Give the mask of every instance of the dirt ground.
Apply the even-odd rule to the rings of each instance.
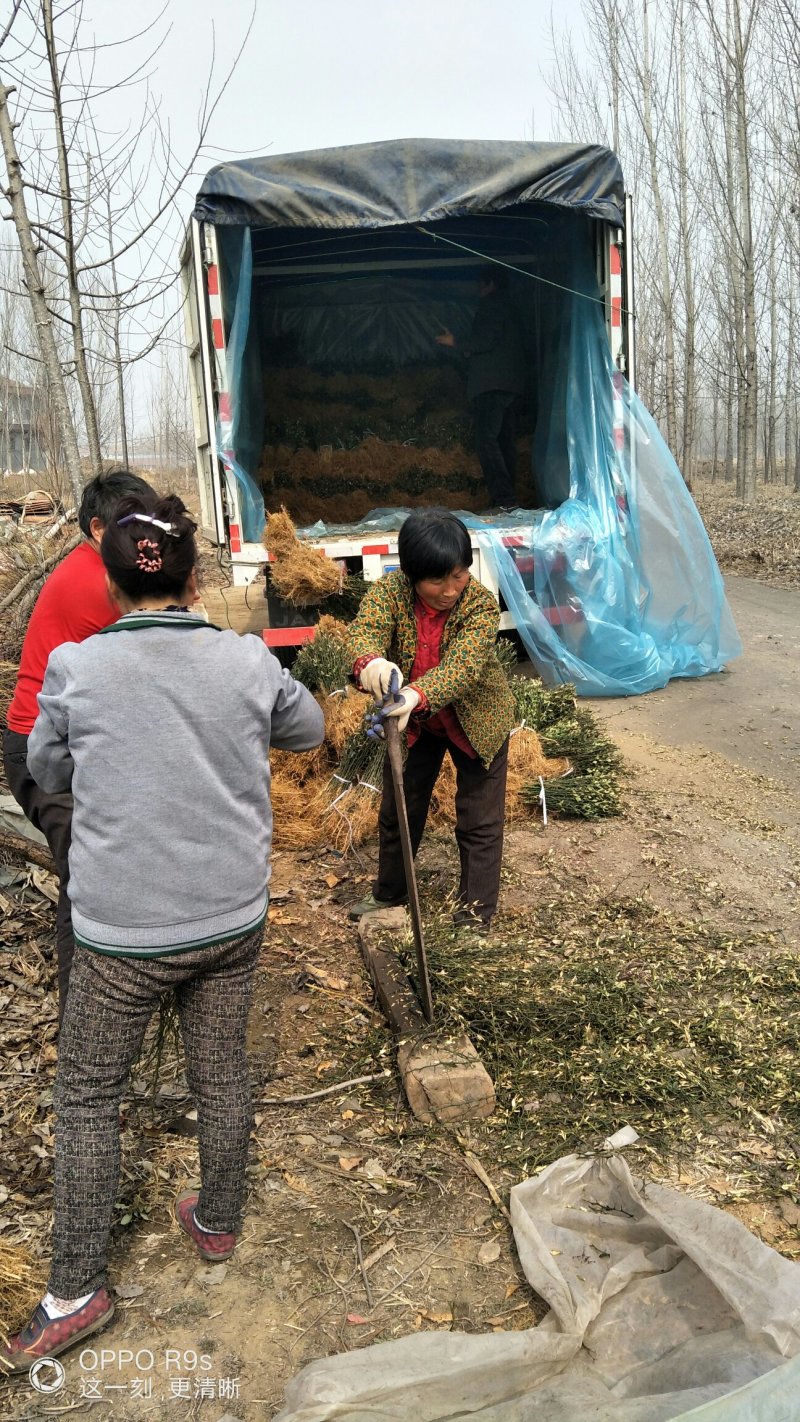
[[[119,1294],[115,1322],[86,1352],[66,1355],[66,1383],[56,1398],[39,1398],[26,1381],[0,1385],[0,1412],[17,1420],[57,1415],[263,1419],[279,1408],[286,1381],[312,1358],[421,1330],[529,1328],[544,1311],[520,1274],[509,1227],[464,1159],[469,1144],[503,1195],[516,1179],[496,1165],[485,1130],[424,1127],[409,1116],[393,1070],[392,1044],[373,1001],[346,906],[367,885],[374,851],[370,846],[357,858],[324,853],[275,856],[272,905],[251,1023],[257,1113],[250,1167],[250,1200],[242,1242],[227,1265],[202,1267],[168,1212],[175,1189],[196,1176],[197,1160],[191,1125],[176,1119],[182,1084],[165,1082],[155,1115],[142,1099],[147,1083],[135,1083],[124,1130],[122,1204],[109,1268]],[[630,771],[626,817],[598,824],[531,822],[508,833],[502,911],[506,917],[535,916],[537,902],[555,886],[571,893],[577,906],[602,896],[639,900],[737,932],[766,930],[791,951],[798,948],[800,724],[800,593],[730,578],[730,599],[745,645],[745,658],[719,677],[673,685],[646,698],[594,703],[625,755]],[[722,1204],[781,1252],[800,1258],[799,1209],[791,1199],[755,1190],[699,1153],[658,1167],[677,1186]],[[11,1193],[2,1208],[0,1240],[23,1240],[46,1256],[47,1188]],[[433,839],[421,851],[421,881],[429,902],[452,882],[455,856],[448,839]],[[319,1091],[330,1081],[380,1072],[386,1075],[307,1103],[274,1106],[265,1099]],[[52,1140],[30,1107],[31,1149],[38,1144],[41,1180],[52,1170]],[[32,1094],[51,1086],[53,1050],[28,1065]],[[24,930],[10,968],[26,960]],[[587,1141],[569,1139],[563,1152],[582,1149]],[[2,987],[13,1011],[14,982]],[[52,1023],[42,1029],[42,1043],[52,1043]]]

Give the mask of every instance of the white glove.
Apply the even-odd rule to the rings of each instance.
[[[381,717],[385,720],[391,717],[397,719],[399,732],[403,732],[406,728],[410,717],[422,700],[421,695],[411,687],[405,687],[400,693],[400,700],[388,703],[381,708]]]
[[[377,703],[390,691],[390,681],[392,674],[396,673],[396,685],[398,689],[402,686],[404,678],[399,668],[393,663],[381,657],[375,657],[366,664],[359,674],[359,679],[362,689],[370,694]]]

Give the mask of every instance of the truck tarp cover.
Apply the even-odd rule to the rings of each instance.
[[[217,225],[324,228],[374,228],[497,212],[522,203],[537,201],[581,211],[587,216],[619,225],[623,223],[624,194],[622,173],[616,156],[601,146],[489,141],[475,142],[424,139],[395,141],[249,159],[221,164],[209,172],[198,194],[194,217]]]
[[[614,696],[647,693],[672,679],[718,671],[741,651],[717,564],[698,511],[657,425],[612,360],[606,321],[606,296],[598,286],[593,218],[617,226],[622,222],[623,180],[617,159],[606,149],[591,146],[422,140],[387,143],[227,163],[211,170],[198,197],[194,216],[217,225],[227,343],[229,399],[217,427],[218,448],[229,479],[237,484],[244,538],[260,541],[265,507],[257,477],[270,389],[265,372],[283,342],[291,345],[295,364],[356,374],[379,360],[398,370],[437,348],[436,333],[448,325],[459,339],[468,333],[482,262],[502,261],[529,345],[533,466],[539,507],[515,510],[503,520],[467,516],[484,553],[494,562],[499,588],[533,664],[546,683],[574,682],[581,696]],[[406,509],[383,510],[370,526],[397,529]],[[402,226],[402,240],[386,250],[392,226]],[[316,523],[309,536],[322,539],[333,529]],[[344,249],[358,266],[337,270]],[[354,538],[369,520],[347,526]],[[458,247],[461,266],[446,261]]]

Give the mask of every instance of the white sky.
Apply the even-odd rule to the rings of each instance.
[[[157,256],[169,267],[177,266],[180,228],[188,218],[203,175],[214,163],[231,158],[407,137],[543,140],[553,137],[550,100],[544,76],[550,61],[551,0],[257,0],[254,25],[235,74],[222,95],[209,132],[207,149],[188,184],[178,213],[158,225]],[[252,0],[84,0],[81,39],[86,46],[94,39],[108,46],[95,56],[94,80],[108,85],[146,60],[156,39],[169,32],[153,63],[145,64],[151,95],[160,101],[162,120],[170,125],[173,153],[184,163],[196,144],[198,111],[213,56],[216,93],[246,32]],[[100,128],[111,138],[136,122],[143,106],[144,82],[106,97],[97,108]],[[583,52],[580,0],[552,0],[559,32],[570,28],[577,51]],[[133,403],[139,407],[159,360],[148,357],[133,375]],[[130,45],[118,43],[154,21],[153,31]],[[153,172],[143,195],[157,191],[157,174]],[[58,26],[62,42],[70,27],[65,17]],[[139,344],[145,344],[146,332],[140,329]]]
[[[282,152],[402,137],[545,139],[551,136],[549,95],[542,74],[549,60],[550,3],[542,0],[257,0],[255,23],[243,57],[215,115],[211,141],[235,157],[248,150]],[[167,14],[174,27],[159,60],[153,88],[160,88],[176,133],[188,143],[212,49],[212,25],[216,21],[217,73],[221,78],[246,28],[251,0],[168,0]],[[95,0],[97,18],[110,19],[117,34],[133,23],[133,16],[158,12],[155,0],[145,0],[135,9],[116,0]],[[558,27],[570,26],[579,43],[582,24],[579,0],[556,0]]]

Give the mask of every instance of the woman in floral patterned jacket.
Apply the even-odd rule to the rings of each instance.
[[[407,729],[409,750],[403,779],[414,854],[421,840],[434,787],[446,752],[456,768],[456,837],[462,864],[455,921],[486,932],[497,905],[502,854],[509,733],[515,721],[513,698],[495,652],[500,610],[496,599],[471,575],[472,551],[467,527],[452,513],[418,509],[407,518],[399,534],[400,571],[389,573],[371,586],[349,631],[354,680],[380,704],[394,688],[401,688],[398,699],[381,706],[380,717],[397,717],[400,730]],[[351,909],[351,916],[406,901],[406,886],[390,770],[386,764],[379,822],[379,867],[372,894]]]

